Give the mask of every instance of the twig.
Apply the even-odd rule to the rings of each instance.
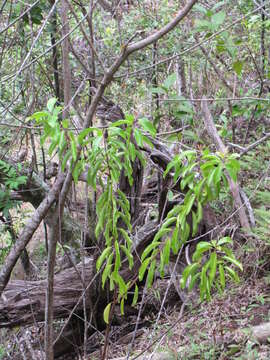
[[[243,150],[242,151],[240,154],[240,156],[244,155],[245,154],[252,149],[253,149],[259,145],[259,144],[263,142],[269,138],[270,138],[270,133],[266,133],[265,136],[255,142],[247,147]]]
[[[232,143],[228,143],[229,146],[236,148],[240,150],[240,154],[238,155],[242,156],[246,154],[248,152],[253,149],[266,140],[270,138],[270,133],[266,133],[262,138],[258,140],[246,147],[240,146],[242,145]]]
[[[243,190],[243,189],[239,188],[241,197],[243,200],[245,204],[249,214],[250,222],[252,228],[255,227],[256,223],[255,224],[255,219],[253,210],[249,200],[247,196]]]

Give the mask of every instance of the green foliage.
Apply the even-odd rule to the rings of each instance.
[[[159,273],[163,276],[165,267],[169,262],[171,251],[175,256],[191,235],[195,236],[197,232],[198,226],[203,216],[203,205],[218,198],[220,193],[222,183],[225,188],[229,187],[226,176],[227,172],[235,182],[240,168],[235,154],[210,154],[208,150],[205,150],[200,158],[197,158],[196,151],[192,150],[188,150],[176,155],[173,160],[169,163],[163,177],[165,177],[173,170],[173,179],[175,184],[179,182],[181,191],[185,191],[185,197],[182,203],[174,207],[168,214],[162,225],[154,238],[152,243],[145,249],[142,255],[142,262],[139,272],[139,279],[142,280],[148,268],[148,286],[152,286],[153,276],[153,262],[157,255],[160,255]],[[194,274],[192,281],[193,286],[200,275],[201,297],[209,299],[211,287],[216,274],[217,267],[219,268],[221,279],[225,278],[224,269],[220,267],[220,260],[218,261],[216,252],[213,252],[209,260],[198,274],[199,263],[194,263],[185,270],[189,277]],[[208,249],[223,245],[224,238],[217,244],[200,243],[197,249]],[[228,257],[227,261],[236,261],[232,253],[226,250]],[[232,269],[226,266],[226,271],[231,274],[231,278],[237,279]],[[191,217],[192,221],[191,227],[187,217]],[[217,251],[224,251],[219,247]],[[220,288],[224,289],[225,283]],[[207,277],[207,271],[211,273]]]
[[[130,205],[126,196],[120,189],[116,190],[122,172],[128,179],[131,187],[133,183],[132,165],[137,157],[144,165],[144,159],[138,148],[145,143],[152,145],[146,134],[142,130],[154,137],[157,132],[153,124],[146,118],[139,119],[140,128],[134,128],[134,116],[128,115],[122,120],[116,121],[105,129],[93,127],[81,131],[78,135],[68,129],[68,120],[58,121],[62,107],[56,105],[56,99],[52,98],[47,102],[47,111],[38,112],[32,115],[28,120],[35,120],[38,125],[42,125],[44,130],[41,140],[42,146],[46,140],[50,140],[49,155],[58,152],[61,162],[62,172],[71,167],[74,181],[77,182],[82,171],[87,167],[87,182],[95,191],[98,185],[102,188],[102,193],[97,202],[96,207],[97,222],[95,230],[96,237],[104,239],[105,245],[103,251],[97,261],[96,266],[98,271],[102,269],[102,288],[108,280],[111,291],[117,286],[118,288],[120,305],[123,310],[123,301],[126,297],[129,285],[125,283],[120,274],[123,258],[127,259],[130,270],[133,266],[132,243],[130,235],[132,229],[130,221]],[[130,140],[134,135],[136,145]]]
[[[160,86],[151,89],[152,94],[159,94],[159,96],[164,96],[164,100],[163,104],[166,114],[172,119],[176,121],[183,121],[189,123],[191,123],[193,119],[194,111],[191,103],[182,96],[179,96],[176,90],[175,85],[177,77],[175,72],[168,76]],[[170,99],[166,100],[167,96]]]
[[[9,233],[6,231],[1,231],[1,240],[2,244],[0,254],[0,263],[1,265],[4,261],[4,260],[8,254],[13,245],[12,240]]]
[[[30,12],[26,13],[22,18],[24,25],[29,25],[30,20],[32,24],[36,24],[37,25],[41,24],[41,23],[43,19],[43,12],[48,9],[48,3],[47,5],[45,0],[40,0],[36,5],[31,8]],[[19,2],[13,6],[11,14],[11,20],[15,20],[16,19],[20,16],[22,12],[25,12],[26,8],[22,5],[24,4]],[[30,0],[28,4],[32,5],[35,1],[36,0]]]
[[[57,99],[52,97],[47,103],[47,110],[39,112],[34,113],[33,115],[28,118],[28,121],[34,120],[38,125],[42,125],[43,130],[43,134],[40,140],[41,145],[43,146],[45,142],[49,137],[50,141],[50,146],[48,150],[48,153],[51,157],[57,146],[60,151],[61,156],[66,147],[65,130],[68,126],[68,123],[65,119],[62,123],[62,130],[61,128],[59,119],[60,113],[62,109],[60,106],[56,106]]]
[[[105,129],[93,127],[84,130],[77,134],[68,129],[68,120],[59,121],[61,107],[56,105],[56,99],[50,99],[47,104],[47,111],[39,112],[31,116],[38,124],[43,126],[42,145],[48,138],[50,141],[49,154],[58,151],[63,172],[68,166],[72,169],[73,180],[77,182],[82,171],[88,166],[87,182],[95,191],[98,185],[102,188],[102,193],[97,202],[96,207],[97,221],[95,232],[97,238],[103,239],[105,246],[96,263],[97,271],[102,271],[102,288],[108,281],[111,292],[117,287],[119,301],[122,313],[130,284],[125,282],[120,274],[123,259],[127,259],[130,270],[133,266],[130,214],[130,204],[124,193],[117,188],[122,172],[127,177],[132,187],[133,181],[132,164],[137,157],[144,165],[144,160],[138,148],[145,143],[152,145],[149,139],[142,130],[154,137],[157,132],[153,124],[146,118],[141,118],[138,122],[142,129],[134,126],[134,117],[128,114],[125,119],[114,122]],[[203,216],[203,206],[208,202],[218,198],[222,184],[226,188],[228,184],[226,174],[236,181],[240,167],[235,154],[220,153],[212,154],[206,149],[199,158],[194,150],[189,150],[176,155],[168,165],[164,174],[164,178],[173,172],[173,179],[175,184],[179,182],[181,191],[185,193],[184,201],[171,210],[151,243],[143,252],[138,277],[141,282],[147,272],[147,286],[151,288],[157,265],[163,277],[165,266],[169,263],[171,251],[175,256],[191,235],[195,236],[200,222]],[[224,289],[226,275],[236,279],[236,274],[233,269],[225,264],[226,261],[237,266],[237,261],[231,252],[226,247],[226,254],[220,259],[219,252],[225,249],[222,239],[217,243],[213,242],[207,245],[202,243],[198,247],[195,258],[196,262],[186,269],[183,276],[184,283],[189,276],[194,287],[196,280],[200,278],[201,297],[209,299],[210,291],[219,269],[220,289]],[[200,268],[201,257],[205,251],[199,251],[204,246],[211,253],[208,261]],[[171,75],[165,81],[162,88],[167,90],[175,81],[175,76]],[[133,305],[138,300],[138,290],[135,286]],[[104,320],[108,322],[109,306],[104,313]],[[136,141],[136,145],[131,141],[132,135]],[[188,220],[189,216],[193,220],[191,225]],[[159,265],[156,259],[158,254],[160,258]]]
[[[221,293],[225,289],[226,281],[226,277],[238,283],[239,279],[237,273],[233,267],[236,267],[242,271],[243,269],[241,263],[237,261],[231,249],[227,245],[232,244],[232,241],[230,237],[225,237],[218,240],[213,240],[210,242],[201,242],[197,244],[196,250],[193,255],[193,263],[185,268],[180,283],[181,287],[185,288],[188,282],[188,289],[191,290],[198,281],[200,284],[200,296],[201,300],[205,299],[210,300],[211,298],[211,290],[213,286],[217,287]]]
[[[12,208],[17,206],[18,202],[10,199],[10,192],[13,190],[18,190],[19,186],[26,183],[27,177],[25,176],[17,176],[17,172],[15,168],[14,168],[3,160],[0,160],[0,172],[1,182],[3,186],[0,189],[0,210],[6,218],[7,215],[8,217],[8,211]]]
[[[106,324],[109,324],[109,319],[111,307],[111,303],[108,303],[104,310],[104,315],[103,313],[104,320]]]

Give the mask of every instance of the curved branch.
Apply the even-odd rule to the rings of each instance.
[[[172,20],[166,25],[159,30],[154,33],[146,38],[128,46],[127,49],[128,54],[130,54],[152,44],[168,33],[176,27],[183,18],[187,16],[187,15],[198,0],[190,0],[185,6],[184,8],[179,11],[173,20]]]

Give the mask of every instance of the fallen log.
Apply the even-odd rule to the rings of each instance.
[[[44,321],[45,311],[46,280],[34,281],[15,280],[9,282],[0,299],[0,328],[31,324],[40,321]],[[83,310],[83,296],[85,288],[97,289],[99,279],[95,274],[95,267],[93,263],[93,258],[87,258],[85,265],[85,287],[83,286],[82,277],[83,265],[80,263],[75,267],[64,270],[55,275],[54,306],[53,312],[55,319],[62,318],[67,318],[76,305],[76,312]],[[143,250],[152,240],[158,229],[158,225],[154,222],[148,222],[138,233],[134,239],[134,266],[131,272],[128,267],[122,270],[121,274],[125,281],[129,281],[135,277],[137,270],[140,265],[140,261],[139,257]],[[89,303],[92,300],[94,304],[97,299],[89,299]],[[93,298],[96,292],[92,291]]]
[[[46,280],[34,281],[15,280],[9,282],[4,292],[0,301],[0,328],[31,324],[35,322],[44,321],[45,311]],[[82,294],[84,289],[81,279],[82,269],[82,265],[80,264],[75,268],[70,268],[62,271],[55,276],[54,307],[54,319],[67,317]],[[93,277],[93,261],[90,257],[85,265],[85,281],[88,285]],[[83,306],[82,298],[78,303],[77,310],[81,310]]]

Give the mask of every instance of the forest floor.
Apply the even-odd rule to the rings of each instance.
[[[148,325],[139,329],[131,351],[130,346],[133,332],[123,336],[109,346],[108,353],[108,359],[126,360],[130,350],[129,360],[135,359],[139,355],[138,359],[167,360],[179,359],[184,360],[199,359],[203,360],[210,359],[228,360],[232,359],[245,360],[270,359],[270,344],[260,345],[247,334],[247,338],[240,337],[237,330],[259,325],[270,321],[270,277],[263,277],[259,280],[250,278],[243,281],[239,284],[228,287],[223,295],[215,294],[210,302],[190,305],[186,305],[182,316],[180,315],[182,308],[181,301],[175,303],[164,309],[161,319],[156,324],[156,315],[149,313]],[[14,329],[5,334],[5,346],[12,357],[0,354],[0,359],[22,359],[23,348],[27,337],[29,342],[39,336],[40,327],[31,326],[19,329]],[[86,360],[101,360],[100,349],[87,356]],[[42,359],[35,350],[35,360]],[[21,356],[17,351],[21,345]]]
[[[270,345],[260,345],[249,337],[239,339],[237,330],[262,324],[270,321],[270,277],[259,279],[250,279],[226,290],[226,294],[214,296],[211,302],[186,307],[183,315],[179,320],[180,306],[175,304],[173,308],[167,309],[166,313],[156,326],[153,320],[153,326],[143,330],[142,334],[136,339],[133,348],[137,350],[131,353],[130,359],[134,359],[137,354],[147,350],[139,359],[148,359],[150,354],[155,354],[152,359],[161,359],[165,360],[176,359],[186,360],[191,359],[229,359],[250,359],[270,359]],[[121,339],[110,348],[109,358],[119,358],[120,353],[124,360],[130,346],[121,343]],[[95,359],[94,355],[88,359]],[[152,342],[153,346],[148,348]]]

